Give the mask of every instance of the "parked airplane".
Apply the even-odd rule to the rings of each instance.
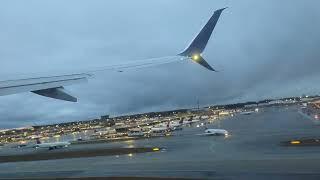
[[[38,137],[36,140],[36,145],[33,147],[38,148],[48,148],[50,150],[61,148],[67,147],[72,143],[68,142],[58,142],[46,143],[42,143]]]
[[[57,76],[39,77],[23,79],[10,80],[4,81],[0,81],[0,96],[8,95],[13,94],[25,92],[32,92],[39,95],[48,97],[67,101],[76,102],[77,98],[69,94],[64,88],[64,86],[70,85],[83,82],[86,82],[89,77],[93,74],[89,72],[90,73],[85,73],[73,74]],[[208,69],[208,70],[215,71],[204,59],[201,54],[204,50],[215,26],[222,12],[226,8],[221,8],[223,9],[216,10],[209,20],[202,29],[199,33],[185,50],[177,55],[175,56],[180,56],[184,60],[190,60],[195,62]],[[145,65],[149,63],[143,62],[143,64],[137,64],[125,66],[120,66],[120,68],[128,68],[132,67],[136,67],[140,65]],[[149,64],[153,64],[150,61]],[[120,69],[119,72],[123,71]]]
[[[256,111],[245,111],[240,113],[242,115],[250,115]]]
[[[197,135],[206,136],[227,136],[229,135],[228,131],[227,131],[223,129],[206,129],[204,133],[200,134]]]
[[[170,129],[175,129],[182,126],[182,124],[181,124],[177,121],[170,121],[167,123],[167,127],[172,128]]]
[[[160,132],[161,131],[166,132],[171,130],[169,126],[168,125],[164,126],[165,125],[159,125],[161,126],[153,127],[150,129],[150,132]]]
[[[98,136],[111,134],[116,132],[116,130],[114,129],[106,129],[108,130],[100,131],[95,131],[93,134],[93,135]]]
[[[160,136],[164,135],[170,131],[171,130],[166,127],[153,127],[153,129],[152,127],[148,133],[152,135]]]

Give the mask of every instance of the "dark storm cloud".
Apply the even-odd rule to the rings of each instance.
[[[79,98],[79,103],[71,103],[46,98],[27,93],[1,97],[0,104],[1,128],[79,120],[97,117],[104,114],[114,115],[150,111],[168,110],[174,108],[186,108],[195,106],[198,98],[203,105],[235,102],[319,92],[320,86],[316,83],[320,74],[318,70],[319,64],[320,26],[317,21],[320,17],[319,2],[315,0],[301,1],[286,0],[280,1],[276,0],[262,1],[251,0],[241,1],[197,1],[173,0],[149,1],[145,0],[135,1],[100,1],[1,1],[0,6],[0,36],[1,80],[31,76],[58,74],[65,72],[77,72],[82,70],[141,59],[173,55],[182,50],[216,9],[228,6],[229,8],[223,12],[204,54],[209,63],[221,72],[212,73],[191,62],[181,62],[143,69],[129,70],[122,73],[112,72],[99,72],[88,83],[68,87],[66,88]]]

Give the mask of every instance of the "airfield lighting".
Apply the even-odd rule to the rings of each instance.
[[[290,144],[300,144],[300,141],[296,140],[294,140],[290,142],[292,143]]]

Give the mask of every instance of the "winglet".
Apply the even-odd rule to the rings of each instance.
[[[201,54],[204,50],[213,31],[223,10],[227,8],[221,8],[223,9],[216,10],[209,20],[201,30],[198,35],[194,38],[190,44],[184,51],[177,55],[189,57],[192,60],[196,62],[210,70],[215,71],[201,56]]]
[[[195,55],[191,57],[191,60],[201,65],[211,71],[212,71],[219,72],[217,71],[210,66],[204,59],[201,55]]]

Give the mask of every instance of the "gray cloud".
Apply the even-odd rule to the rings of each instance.
[[[212,73],[191,62],[182,62],[143,69],[129,70],[122,73],[112,72],[99,72],[89,83],[66,87],[79,98],[79,103],[71,103],[46,98],[27,93],[1,97],[0,102],[1,128],[78,120],[97,117],[104,114],[114,115],[140,112],[165,110],[173,108],[185,108],[195,106],[197,97],[204,104],[215,104],[303,94],[319,92],[320,88],[317,82],[319,75],[318,66],[320,38],[318,34],[320,27],[317,21],[320,17],[319,2],[315,0],[302,1],[294,0],[272,0],[266,1],[246,0],[241,2],[204,0],[200,2],[191,0],[131,1],[120,0],[116,1],[67,1],[27,1],[23,2],[7,1],[0,2],[0,47],[1,69],[0,76],[1,80],[46,74],[47,75],[72,72],[104,66],[109,64],[129,62],[140,59],[173,55],[182,50],[216,9],[226,6],[230,7],[223,13],[204,54],[206,59],[221,72]]]

